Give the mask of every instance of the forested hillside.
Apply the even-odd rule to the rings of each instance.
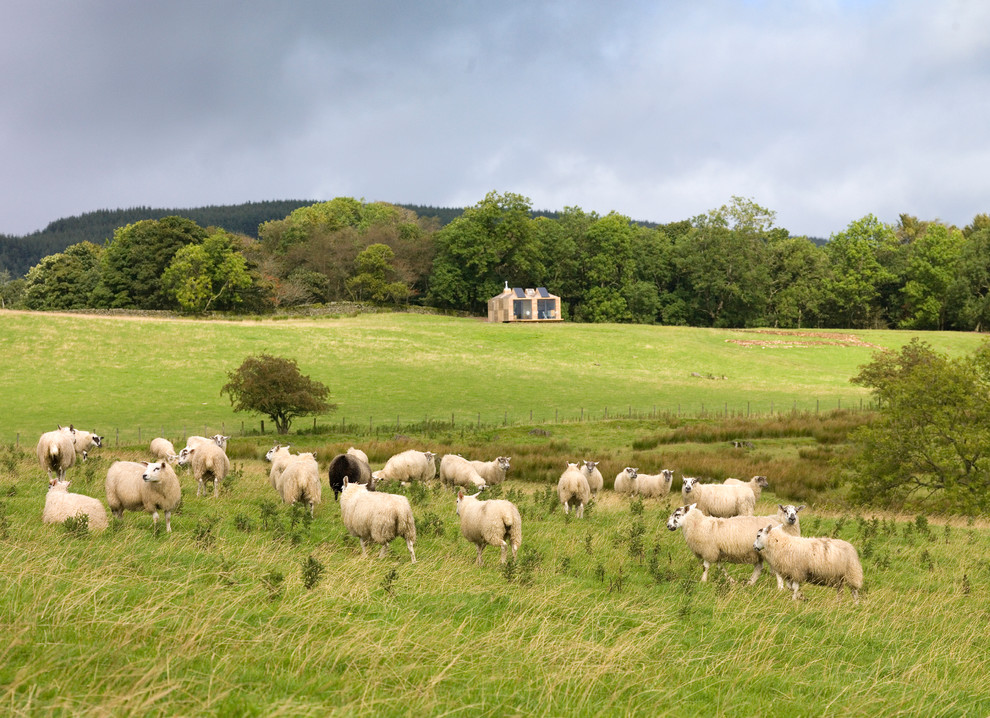
[[[266,313],[280,308],[348,301],[394,306],[417,304],[481,315],[504,286],[545,287],[562,298],[565,319],[587,322],[621,322],[720,327],[819,327],[983,330],[990,322],[990,216],[982,213],[963,229],[903,214],[894,226],[870,214],[854,220],[824,245],[776,225],[776,213],[743,197],[690,219],[661,225],[638,222],[615,212],[603,215],[570,206],[559,212],[534,211],[529,199],[518,194],[493,192],[465,210],[404,206],[339,197],[327,202],[203,209],[200,219],[179,215],[137,220],[97,233],[98,241],[77,241],[37,261],[22,280],[0,272],[0,306],[44,310],[119,308],[181,311],[194,314],[215,311]],[[72,238],[69,221],[52,224],[52,233]]]

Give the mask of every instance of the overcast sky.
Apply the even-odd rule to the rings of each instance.
[[[524,194],[536,209],[580,208],[659,222],[687,219],[743,196],[777,212],[777,224],[796,234],[827,237],[870,212],[893,224],[901,212],[963,225],[990,208],[990,1],[848,0],[575,2],[435,0],[274,2],[195,0],[6,0],[0,9],[0,233],[23,235],[59,218],[94,210],[142,206],[177,208],[278,199],[328,199],[338,196],[438,206],[472,206],[492,190]]]

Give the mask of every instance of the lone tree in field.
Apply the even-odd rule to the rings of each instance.
[[[229,382],[221,388],[221,394],[228,394],[235,412],[247,411],[266,415],[273,420],[280,435],[288,433],[292,420],[298,416],[326,414],[336,409],[336,404],[328,402],[329,388],[322,383],[301,374],[295,360],[263,354],[247,357],[238,369],[228,373]]]

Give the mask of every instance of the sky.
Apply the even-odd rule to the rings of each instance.
[[[980,0],[686,0],[629,2],[512,0],[315,1],[196,0],[6,0],[0,10],[0,233],[18,235],[42,229],[53,220],[95,210],[136,207],[183,208],[280,199],[326,200],[336,197],[449,207],[472,206],[492,191],[524,194],[536,209],[575,208],[660,223],[685,220],[744,197],[776,213],[776,225],[800,236],[829,237],[868,213],[894,225],[902,213],[964,226],[990,207],[990,3]]]

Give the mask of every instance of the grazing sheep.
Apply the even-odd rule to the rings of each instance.
[[[724,485],[740,485],[747,486],[753,491],[755,499],[759,501],[763,489],[768,487],[767,476],[754,476],[750,481],[746,482],[732,478],[728,478],[724,481]]]
[[[468,488],[480,489],[486,485],[485,479],[479,474],[470,461],[456,454],[446,454],[441,458],[439,476],[442,483]]]
[[[837,587],[837,596],[841,597],[842,587],[847,584],[854,601],[858,603],[858,593],[863,584],[863,573],[856,549],[851,543],[840,539],[817,537],[802,537],[790,535],[781,527],[765,524],[757,533],[752,547],[761,554],[775,571],[782,576],[792,590],[792,600],[805,599],[799,585],[803,582]]]
[[[511,546],[514,561],[522,541],[521,516],[516,506],[508,500],[478,500],[478,494],[470,496],[459,490],[456,505],[456,511],[460,519],[461,534],[477,546],[477,562],[479,566],[483,564],[482,553],[486,545],[500,546],[501,550],[501,563],[505,564],[507,560],[507,546]]]
[[[435,455],[431,452],[421,452],[417,450],[406,450],[390,457],[383,468],[371,474],[376,481],[429,481],[436,477],[436,468]]]
[[[335,502],[343,489],[345,477],[353,483],[369,484],[372,480],[372,473],[369,465],[353,454],[346,453],[338,455],[332,459],[328,468],[329,485],[334,494]]]
[[[660,473],[655,475],[643,474],[638,474],[633,484],[633,493],[637,494],[645,498],[662,498],[669,495],[672,481],[673,473],[670,469],[663,469]]]
[[[308,504],[311,516],[314,516],[315,504],[321,503],[322,489],[319,474],[318,463],[313,453],[302,453],[292,458],[278,479],[278,490],[284,503],[292,504],[299,500]]]
[[[220,434],[216,434],[211,437],[195,436],[189,436],[186,441],[186,448],[195,448],[203,444],[211,443],[215,444],[225,451],[226,449],[229,436],[224,436]]]
[[[504,456],[500,456],[491,461],[479,461],[475,460],[469,462],[474,469],[484,480],[486,485],[493,485],[501,483],[505,480],[507,471],[509,470],[511,457]]]
[[[223,449],[211,440],[194,448],[187,446],[180,451],[178,461],[179,465],[191,465],[193,475],[197,482],[197,496],[206,494],[205,485],[207,481],[213,481],[214,497],[218,497],[220,484],[230,471],[230,462]]]
[[[635,490],[635,481],[638,476],[638,468],[626,467],[620,472],[616,476],[613,489],[617,493],[632,494]]]
[[[591,500],[591,491],[585,476],[576,463],[568,463],[558,482],[557,491],[559,499],[564,509],[565,514],[569,513],[570,504],[576,504],[576,518],[583,518],[584,506]]]
[[[171,466],[165,461],[153,463],[141,462],[117,461],[112,464],[107,472],[106,487],[107,503],[116,517],[120,518],[125,510],[136,511],[143,510],[152,514],[154,527],[158,524],[159,510],[164,512],[167,532],[171,532],[170,517],[172,511],[180,504],[181,492],[179,481]]]
[[[589,486],[592,495],[597,495],[603,488],[604,484],[603,477],[597,467],[599,462],[586,460],[581,463],[579,468],[585,476]]]
[[[47,471],[50,485],[53,481],[53,471],[59,481],[64,481],[66,471],[74,465],[76,457],[74,441],[75,433],[74,427],[59,427],[54,431],[50,431],[41,435],[36,448],[37,455],[41,468]]]
[[[165,460],[174,465],[178,460],[178,455],[171,441],[165,438],[159,437],[152,440],[150,444],[150,452],[153,457],[159,460]]]
[[[64,481],[56,481],[51,484],[47,494],[42,519],[43,523],[64,523],[66,519],[83,515],[88,516],[88,529],[97,533],[107,528],[108,522],[106,511],[102,503],[98,499],[84,495],[67,492],[70,482]]]
[[[83,461],[87,460],[89,449],[100,447],[102,444],[103,437],[95,433],[81,430],[74,430],[74,448],[77,456],[81,455]]]
[[[700,511],[710,516],[726,518],[734,516],[753,516],[756,500],[753,492],[748,485],[700,484],[698,478],[682,477],[682,495],[686,501],[693,501],[697,504]]]
[[[357,449],[354,447],[349,447],[345,453],[353,456],[357,458],[370,466],[370,463],[367,454],[363,450]]]
[[[276,444],[266,454],[265,459],[272,463],[269,475],[271,486],[278,491],[278,479],[285,468],[295,455],[291,454],[289,450],[289,445],[283,446]]]
[[[416,562],[414,547],[416,532],[414,517],[408,499],[404,496],[368,490],[367,486],[345,479],[340,499],[342,521],[350,534],[359,539],[362,551],[362,556],[366,555],[366,541],[382,545],[379,558],[384,557],[390,542],[398,536],[404,538],[411,557],[411,564]]]
[[[703,564],[702,582],[707,581],[710,564],[715,563],[731,582],[735,582],[724,567],[723,562],[754,565],[754,569],[748,583],[754,584],[762,572],[763,560],[760,554],[754,549],[752,541],[760,528],[769,524],[779,526],[788,518],[784,507],[779,507],[777,516],[739,516],[728,518],[717,518],[704,515],[694,504],[677,508],[668,519],[667,528],[672,531],[682,527],[686,545]],[[778,587],[783,588],[783,580],[778,575]]]

